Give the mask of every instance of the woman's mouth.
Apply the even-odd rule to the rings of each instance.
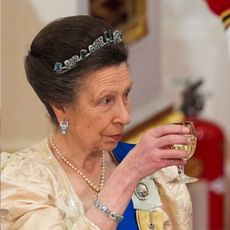
[[[108,136],[115,141],[117,141],[121,140],[122,136],[121,134],[118,134],[114,135]]]

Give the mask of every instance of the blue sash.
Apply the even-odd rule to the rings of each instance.
[[[117,229],[118,230],[137,230],[139,229],[137,224],[136,217],[136,211],[133,207],[133,203],[131,199],[123,215],[124,217],[124,219],[118,224]],[[130,144],[119,142],[117,146],[114,150],[115,157],[117,158],[118,162],[121,162],[123,159],[128,153],[135,145],[134,144]]]

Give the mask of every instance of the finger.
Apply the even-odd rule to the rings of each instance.
[[[189,128],[183,125],[173,124],[168,124],[166,125],[162,125],[155,128],[151,130],[150,131],[150,135],[151,135],[156,138],[166,135],[171,134],[188,134],[190,130]]]
[[[189,144],[190,142],[190,138],[189,138],[184,135],[165,135],[167,136],[160,137],[157,141],[160,147],[171,146],[175,144]]]
[[[161,159],[180,159],[188,157],[186,156],[188,155],[186,151],[181,150],[169,149],[163,149],[165,150],[161,150]]]

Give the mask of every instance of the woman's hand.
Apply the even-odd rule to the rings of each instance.
[[[117,213],[122,214],[126,208],[137,184],[141,179],[155,172],[164,167],[174,165],[178,165],[183,163],[182,157],[186,157],[186,152],[180,150],[176,150],[169,148],[174,144],[186,144],[189,140],[184,136],[189,133],[189,128],[181,125],[170,124],[158,127],[147,132],[146,133],[141,140],[129,153],[115,169],[106,183],[103,189],[98,196],[102,203],[106,204],[111,210],[115,210]],[[116,229],[116,223],[97,210],[92,205],[92,208],[88,210],[87,215],[96,225],[105,229]]]
[[[163,125],[153,129],[145,133],[143,137],[140,141],[131,151],[124,160],[121,164],[127,164],[127,167],[132,171],[132,175],[136,176],[136,179],[139,180],[155,172],[164,167],[175,165],[177,166],[183,164],[184,164],[184,160],[181,159],[186,156],[186,152],[181,150],[176,150],[169,147],[175,144],[185,144],[189,143],[189,138],[186,138],[186,136],[189,132],[189,128],[181,125],[173,124],[169,124],[167,125]]]

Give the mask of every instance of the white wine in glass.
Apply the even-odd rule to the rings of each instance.
[[[184,158],[183,159],[187,160],[191,158],[195,152],[197,140],[197,138],[194,126],[192,122],[188,121],[180,123],[175,123],[177,124],[184,125],[190,129],[190,133],[185,136],[189,139],[190,139],[190,142],[187,144],[175,144],[171,146],[172,149],[181,150],[187,152],[187,156]],[[170,181],[168,182],[173,183],[192,183],[197,181],[199,179],[192,177],[188,176],[184,174],[184,167],[185,166],[182,165],[178,166],[178,174],[176,178],[174,178]]]
[[[190,139],[190,143],[188,144],[175,144],[170,147],[173,149],[186,151],[184,152],[187,152],[187,156],[184,158],[183,159],[187,160],[191,158],[195,152],[196,147],[197,137],[193,135],[186,135],[187,138]]]

